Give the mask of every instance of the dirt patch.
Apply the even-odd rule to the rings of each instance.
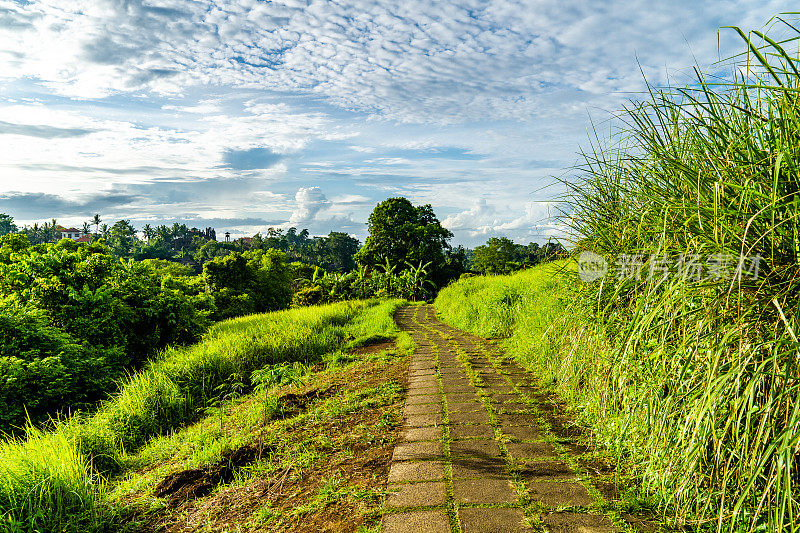
[[[395,349],[397,344],[392,340],[379,339],[368,342],[364,345],[352,349],[349,353],[352,355],[366,355],[379,353],[386,350]]]
[[[622,487],[615,481],[595,481],[594,484],[595,487],[607,501],[619,500],[622,490],[621,492]]]
[[[154,514],[139,517],[149,522],[137,528],[142,532],[179,532],[200,530],[212,532],[233,531],[248,523],[257,531],[304,533],[354,531],[379,524],[384,488],[395,443],[399,435],[403,396],[392,403],[367,407],[331,418],[313,417],[298,425],[290,425],[281,430],[280,437],[268,439],[275,446],[258,462],[257,450],[232,452],[211,468],[186,470],[166,477],[155,490],[169,500],[170,507]],[[305,389],[294,390],[279,397],[285,405],[297,409],[308,409],[315,400],[396,382],[404,389],[407,376],[407,361],[401,359],[391,363],[379,362],[357,365],[339,372],[322,375]],[[267,470],[269,474],[252,476],[234,484],[228,484],[239,464],[252,464]],[[315,448],[317,456],[312,463],[295,463],[297,444]],[[257,526],[257,512],[267,506],[272,517]],[[334,479],[336,488],[332,496],[321,496],[331,484]]]
[[[248,445],[237,449],[225,452],[219,462],[204,469],[189,469],[169,474],[156,486],[153,492],[158,497],[166,497],[170,506],[176,507],[187,501],[206,496],[212,492],[215,486],[221,483],[229,483],[233,478],[234,471],[255,461],[265,452],[270,450]]]
[[[288,393],[279,397],[279,401],[282,403],[284,411],[284,417],[293,416],[306,409],[311,402],[328,398],[336,394],[339,387],[334,384],[323,389],[312,389],[302,393]]]

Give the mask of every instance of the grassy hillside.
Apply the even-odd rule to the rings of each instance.
[[[29,429],[26,438],[10,439],[0,445],[0,526],[9,531],[99,531],[111,529],[119,510],[108,499],[109,479],[115,479],[131,468],[137,450],[160,435],[165,435],[212,412],[224,411],[231,402],[258,388],[263,402],[269,402],[268,391],[308,373],[309,365],[336,366],[342,362],[346,350],[368,342],[397,336],[398,331],[392,320],[393,312],[403,301],[357,301],[243,317],[218,324],[197,345],[166,350],[142,371],[130,376],[121,388],[121,392],[89,416],[76,416],[58,423],[51,432]],[[266,420],[278,407],[265,405],[260,408]],[[212,445],[206,453],[220,450]]]

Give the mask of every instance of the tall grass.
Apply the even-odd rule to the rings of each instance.
[[[643,265],[628,272],[617,269],[591,284],[561,279],[548,288],[538,269],[509,278],[465,280],[440,292],[436,307],[447,321],[486,335],[512,333],[506,343],[527,364],[583,409],[584,420],[592,424],[599,439],[637,468],[645,489],[660,497],[663,509],[675,524],[718,531],[800,531],[800,342],[800,230],[800,60],[789,52],[800,40],[796,28],[776,19],[782,40],[757,32],[746,34],[734,28],[744,39],[743,53],[732,60],[733,81],[711,83],[698,73],[695,84],[684,88],[652,89],[646,101],[632,103],[621,115],[622,130],[605,149],[600,141],[586,153],[578,178],[570,182],[568,215],[579,249],[593,250],[618,267],[627,255],[640,254]],[[757,279],[735,273],[741,255],[762,257]],[[697,259],[704,267],[697,278],[680,263]],[[504,307],[496,318],[480,309],[483,302]],[[730,261],[727,275],[714,276],[715,267]],[[554,301],[564,306],[554,314]]]
[[[723,530],[795,530],[800,519],[797,449],[800,443],[800,377],[797,310],[800,303],[800,234],[798,227],[800,208],[800,60],[787,51],[800,37],[791,24],[780,19],[781,42],[759,32],[746,33],[735,29],[744,39],[744,51],[734,62],[735,81],[712,84],[699,74],[694,86],[651,91],[649,99],[625,109],[623,138],[610,149],[587,151],[580,179],[571,183],[571,219],[580,247],[598,252],[612,263],[625,254],[643,254],[642,274],[607,276],[588,290],[585,310],[595,315],[612,340],[610,355],[612,363],[605,410],[625,413],[626,425],[618,431],[617,440],[631,439],[638,448],[647,485],[660,491],[678,519]],[[707,264],[702,276],[663,275],[659,262],[673,265],[694,255]],[[757,279],[735,273],[739,256],[762,256]],[[730,261],[732,275],[714,276],[710,264]]]
[[[391,318],[402,300],[345,302],[244,317],[219,323],[197,345],[166,350],[144,369],[128,378],[117,395],[103,404],[96,413],[89,416],[77,416],[59,423],[51,433],[29,427],[26,439],[7,440],[0,445],[0,523],[24,531],[57,531],[82,532],[107,530],[114,511],[105,504],[103,475],[114,474],[124,465],[126,454],[146,443],[149,438],[165,433],[198,417],[204,408],[219,392],[219,387],[232,379],[246,383],[251,372],[270,364],[292,361],[310,362],[343,346],[379,336],[392,337],[397,330]]]

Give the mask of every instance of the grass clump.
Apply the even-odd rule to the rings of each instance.
[[[0,530],[11,532],[36,531],[62,531],[66,533],[79,533],[92,530],[109,518],[110,513],[102,503],[102,494],[105,486],[103,480],[93,476],[89,461],[62,433],[49,434],[34,428],[29,428],[26,437],[15,437],[0,444],[0,516]]]
[[[152,437],[163,434],[201,417],[206,408],[228,399],[233,377],[239,390],[250,392],[255,384],[250,381],[253,372],[266,366],[296,362],[311,363],[367,338],[395,336],[398,330],[390,318],[402,300],[346,302],[243,317],[216,324],[197,345],[167,349],[140,372],[130,375],[115,396],[103,403],[94,414],[76,416],[57,423],[53,431],[46,432],[29,428],[25,438],[7,440],[0,445],[0,519],[25,531],[103,531],[111,521],[112,510],[104,504],[104,476],[113,475],[125,466],[128,455],[146,443]]]

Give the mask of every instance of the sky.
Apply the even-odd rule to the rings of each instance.
[[[19,225],[50,220],[79,227],[96,212],[107,223],[126,218],[136,226],[179,223],[245,236],[274,227],[308,228],[315,236],[341,230],[364,240],[367,219],[375,204],[389,197],[404,196],[416,204],[431,204],[442,223],[454,233],[453,243],[475,246],[496,235],[524,243],[563,236],[564,227],[558,217],[559,179],[568,179],[595,130],[603,139],[614,128],[613,114],[631,99],[642,98],[646,80],[653,85],[688,82],[695,65],[708,74],[724,68],[716,62],[742,50],[741,40],[723,25],[761,30],[774,14],[791,10],[791,2],[768,0],[725,1],[447,0],[235,0],[0,0],[0,211],[12,215]]]

